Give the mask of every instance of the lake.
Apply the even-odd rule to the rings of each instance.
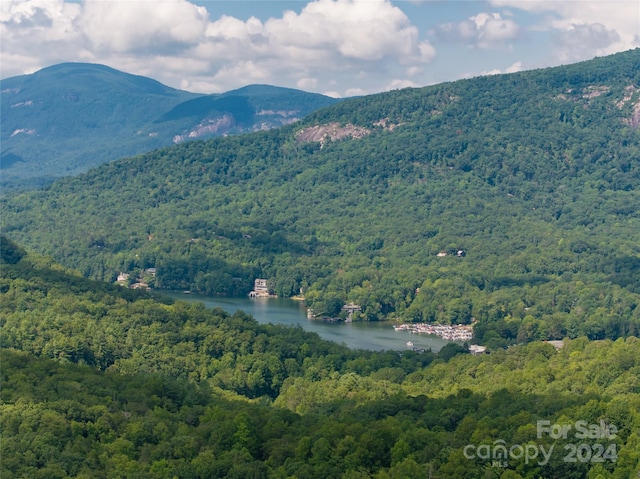
[[[450,342],[436,336],[415,334],[405,331],[394,331],[392,323],[384,322],[360,322],[352,323],[336,322],[332,323],[319,320],[307,320],[306,309],[304,302],[281,298],[236,298],[214,297],[176,292],[161,291],[161,293],[178,300],[203,302],[206,307],[212,308],[219,307],[232,314],[236,311],[241,310],[252,316],[259,322],[264,324],[293,325],[300,325],[304,330],[317,333],[322,338],[343,344],[352,349],[383,350],[408,350],[407,342],[412,342],[414,348],[432,349],[435,353]]]

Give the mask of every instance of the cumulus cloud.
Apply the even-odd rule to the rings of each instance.
[[[512,64],[503,70],[499,69],[494,69],[487,71],[482,72],[480,75],[493,75],[500,74],[515,73],[523,70],[523,64],[520,60]],[[467,77],[471,77],[476,75],[469,74]]]
[[[640,46],[640,15],[637,1],[633,0],[579,0],[560,2],[552,2],[545,0],[491,0],[492,5],[522,10],[527,12],[539,14],[541,19],[536,28],[556,32],[555,62],[578,61],[626,50]]]
[[[46,32],[49,39],[59,39],[67,32],[73,28],[73,23],[82,9],[79,4],[67,3],[61,0],[25,0],[20,2],[1,2],[0,7],[0,23],[3,29],[3,33],[12,34],[12,36],[19,36],[25,32],[38,34]]]
[[[94,52],[129,53],[154,51],[160,53],[178,53],[198,43],[203,36],[208,22],[208,14],[206,8],[196,6],[185,0],[160,1],[148,0],[125,1],[119,0],[107,2],[100,0],[86,0],[78,27],[90,43]]]
[[[557,36],[559,40],[555,53],[556,58],[562,62],[573,62],[590,58],[599,52],[606,52],[613,45],[618,44],[621,40],[619,33],[612,29],[608,29],[603,25],[599,23],[574,25],[560,32]]]
[[[385,90],[392,90],[408,88],[412,87],[416,87],[420,86],[418,85],[412,81],[404,79],[394,79],[386,85]]]
[[[402,11],[387,0],[317,0],[309,2],[299,12],[287,11],[280,16],[262,21],[255,17],[243,20],[226,15],[211,19],[207,10],[186,0],[157,1],[149,0],[85,0],[80,2],[59,0],[11,0],[0,3],[0,26],[2,35],[3,77],[19,74],[62,61],[86,61],[102,63],[134,73],[149,75],[173,86],[208,92],[221,91],[257,81],[281,85],[313,87],[316,91],[335,89],[330,80],[342,76],[355,78],[358,73],[371,84],[365,89],[381,90],[385,85],[374,85],[373,79],[381,71],[406,70],[430,62],[436,54],[430,42],[419,38],[419,31]]]
[[[74,58],[87,58],[91,55],[84,47],[84,40],[82,35],[77,29],[76,23],[81,14],[82,6],[76,3],[68,3],[61,0],[27,0],[19,2],[0,2],[0,31],[3,75],[29,73],[44,66],[62,61],[68,51],[73,52]]]
[[[303,52],[318,50],[329,50],[337,56],[365,61],[377,61],[383,58],[397,55],[402,61],[427,61],[431,59],[429,51],[423,52],[418,41],[418,31],[400,9],[385,1],[319,0],[310,3],[298,14],[288,10],[280,19],[271,19],[266,22],[264,34],[272,44],[285,47],[292,46]]]
[[[469,46],[486,49],[493,48],[499,48],[507,46],[513,41],[518,39],[520,35],[520,28],[517,23],[510,19],[502,18],[501,13],[494,13],[482,12],[461,22],[455,23],[450,22],[439,25],[434,32],[437,38],[445,42],[462,43]]]
[[[366,94],[368,93],[364,90],[360,88],[351,88],[346,91],[345,94],[346,97],[361,96]],[[338,98],[342,96],[336,93],[338,92],[330,92],[328,93],[324,93],[328,96],[332,96]],[[333,93],[335,94],[330,94]]]

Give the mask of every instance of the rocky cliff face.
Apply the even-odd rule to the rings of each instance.
[[[177,144],[186,140],[193,139],[200,137],[212,135],[220,135],[229,132],[236,124],[235,118],[230,114],[224,114],[222,117],[214,119],[207,119],[202,121],[192,130],[185,134],[181,134],[173,136],[173,143]]]
[[[334,141],[347,138],[360,139],[370,134],[371,130],[350,124],[341,127],[339,123],[330,123],[323,125],[318,125],[301,130],[297,133],[296,138],[298,142],[319,142],[323,144],[328,141]]]
[[[203,119],[198,125],[184,133],[176,134],[173,138],[173,143],[177,144],[184,141],[213,136],[220,136],[267,130],[287,125],[300,120],[300,117],[294,115],[300,111],[274,111],[264,110],[256,113],[254,122],[250,124],[239,124],[234,115],[230,113],[226,113],[221,116]]]

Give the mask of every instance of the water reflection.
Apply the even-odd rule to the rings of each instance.
[[[353,349],[382,350],[399,350],[408,349],[407,343],[412,342],[414,348],[430,349],[436,352],[449,342],[434,336],[413,334],[405,331],[395,331],[390,323],[379,322],[335,323],[307,319],[305,306],[303,302],[280,298],[235,298],[213,297],[164,291],[163,293],[176,299],[201,302],[210,308],[219,307],[232,314],[236,311],[241,310],[252,316],[259,322],[264,324],[299,325],[305,330],[319,334],[322,338],[344,344]]]

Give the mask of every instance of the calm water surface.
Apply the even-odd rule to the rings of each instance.
[[[331,323],[318,320],[308,320],[306,314],[306,308],[304,302],[280,298],[232,298],[214,297],[163,291],[162,293],[175,299],[201,302],[210,308],[219,307],[232,314],[236,311],[241,310],[252,316],[259,322],[264,324],[299,325],[307,331],[314,332],[324,339],[342,343],[353,349],[384,350],[401,350],[408,349],[407,342],[412,341],[414,348],[430,349],[436,352],[449,342],[435,336],[414,334],[404,331],[394,331],[392,323],[378,322],[369,322],[347,323],[341,322]]]

